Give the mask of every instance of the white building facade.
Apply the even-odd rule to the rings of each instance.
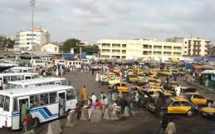
[[[184,54],[182,55],[189,56],[206,56],[210,54],[210,48],[212,45],[211,41],[209,40],[196,37],[191,37],[187,38],[181,37],[175,37],[173,38],[167,39],[168,42],[179,42],[183,43],[183,52]]]
[[[44,30],[39,27],[35,27],[33,31],[33,45],[32,43],[32,31],[25,31],[19,32],[17,33],[15,42],[14,49],[16,51],[27,51],[31,50],[34,45],[39,44],[41,46],[48,43],[49,41],[50,43],[50,33],[46,30]]]
[[[159,42],[151,40],[147,40],[140,39],[136,40],[101,40],[97,41],[97,45],[99,46],[100,50],[100,57],[104,59],[130,59],[147,58],[154,59],[169,58],[178,58],[182,56],[183,55],[182,46],[183,45],[182,43],[170,42]]]

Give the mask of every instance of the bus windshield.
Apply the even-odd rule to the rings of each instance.
[[[0,96],[0,108],[3,108],[4,100],[5,96],[1,95]]]
[[[8,89],[12,89],[21,88],[23,87],[21,85],[13,84],[9,84],[8,87]]]
[[[7,96],[0,95],[0,108],[3,108],[4,111],[9,111],[10,103],[10,98]]]
[[[5,111],[9,111],[10,105],[10,99],[7,95],[5,98],[4,105],[3,111],[4,110]]]

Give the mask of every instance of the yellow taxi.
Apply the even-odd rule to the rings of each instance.
[[[157,79],[155,80],[158,81],[160,83],[162,83],[162,80],[157,76],[153,75],[150,75],[146,77]]]
[[[154,98],[158,98],[161,92],[163,94],[165,98],[168,98],[173,96],[173,94],[167,91],[162,88],[160,88],[152,87],[145,90]]]
[[[200,114],[204,116],[205,117],[212,119],[215,119],[215,105],[211,105],[210,107],[205,107],[200,109]]]
[[[139,69],[135,69],[137,74],[144,74],[143,70]]]
[[[154,85],[155,86],[160,86],[161,85],[161,81],[159,79],[155,79],[150,77],[145,78],[147,79],[151,87],[152,86]]]
[[[151,75],[155,75],[155,77],[158,73],[158,71],[154,69],[150,69],[149,72]]]
[[[126,94],[129,90],[129,88],[125,82],[119,82],[121,83],[117,83],[113,85],[109,85],[108,88],[110,91],[113,86],[114,86],[115,89],[119,92],[126,92]]]
[[[114,73],[119,73],[120,72],[120,68],[118,67],[114,67],[113,70]]]
[[[143,74],[137,74],[138,79],[140,80],[144,79],[145,75]]]
[[[202,95],[198,93],[194,93],[196,92],[192,93],[186,93],[182,95],[192,102],[197,105],[201,105],[212,106],[210,105],[214,104],[214,100],[207,98]]]
[[[159,75],[163,76],[167,76],[171,75],[171,72],[168,70],[161,70],[159,73]]]
[[[154,103],[151,103],[147,105],[147,107],[150,111],[158,113],[175,114],[184,114],[188,116],[189,117],[193,116],[194,114],[198,112],[198,107],[194,104],[186,99],[182,97],[174,97],[167,99],[164,105],[160,107],[162,108],[160,109],[159,109],[155,106],[158,104]]]
[[[134,82],[138,81],[138,77],[135,75],[129,75],[128,79],[129,77],[129,82]]]
[[[172,97],[174,98],[167,99],[166,103],[166,107],[161,108],[164,110],[166,110],[164,111],[168,114],[185,114],[190,117],[191,115],[192,117],[194,113],[197,112],[198,109],[196,105],[184,98],[180,97]]]
[[[177,86],[178,84],[179,86],[179,83],[175,81],[170,81],[164,88],[168,90],[174,90]]]

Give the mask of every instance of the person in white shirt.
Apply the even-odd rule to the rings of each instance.
[[[96,96],[93,92],[92,94],[92,98],[91,96],[92,102],[94,104],[96,104],[97,97]]]
[[[176,96],[179,96],[181,93],[181,89],[179,85],[177,85],[176,89],[175,87]]]
[[[116,100],[113,104],[113,110],[117,111],[115,112],[120,112],[121,111],[121,107],[117,105]]]

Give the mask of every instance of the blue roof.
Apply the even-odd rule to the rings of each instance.
[[[63,54],[64,59],[75,59],[76,57],[76,55],[74,54]]]
[[[215,57],[209,57],[205,58],[206,60],[210,61],[215,62]]]

